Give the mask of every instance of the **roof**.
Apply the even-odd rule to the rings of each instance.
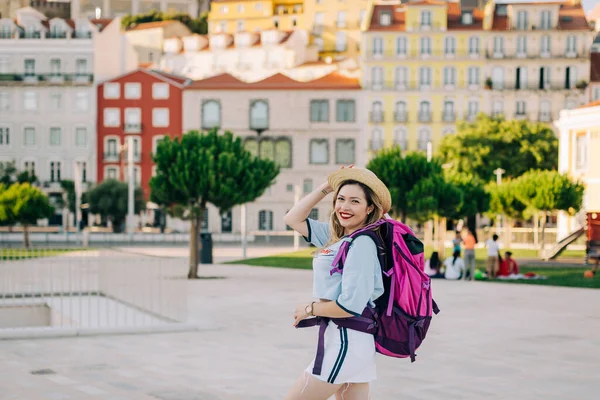
[[[579,107],[576,108],[578,109],[588,108],[595,107],[600,107],[600,100],[598,100],[581,106]]]
[[[101,31],[113,21],[113,19],[109,19],[103,18],[105,19],[90,19],[90,22],[95,25],[98,29],[100,31]]]
[[[146,74],[154,77],[166,83],[182,88],[188,84],[190,80],[187,78],[172,74],[166,73],[161,71],[151,70],[143,68],[139,68],[129,72],[104,81],[98,85],[102,85],[107,82],[118,82],[127,77],[135,74],[140,73]]]
[[[593,53],[590,53],[590,82],[596,82],[600,83],[600,53],[595,52],[591,52]]]
[[[482,30],[483,28],[484,10],[476,8],[472,9],[472,13],[473,19],[472,23],[468,25],[462,23],[462,15],[460,7],[458,3],[448,3],[447,16],[447,30]]]
[[[367,30],[370,31],[405,31],[405,23],[406,25],[404,7],[399,5],[378,4],[374,6]],[[383,13],[391,13],[391,21],[390,25],[380,25],[380,15]]]
[[[558,29],[563,30],[590,30],[589,25],[586,18],[584,10],[581,4],[576,4],[572,5],[568,2],[562,1],[548,2],[535,2],[537,3],[519,2],[510,3],[507,5],[529,5],[533,6],[546,5],[560,5],[559,12]],[[505,7],[507,4],[496,4],[494,11],[492,26],[492,30],[499,31],[509,30],[510,28],[508,16],[500,16],[496,13],[499,5]]]
[[[420,6],[431,5],[442,6],[446,6],[447,3],[442,1],[436,0],[421,0],[417,1],[414,1],[410,2],[410,5],[413,6]]]
[[[177,24],[182,24],[180,21],[176,20],[167,20],[163,21],[159,21],[143,23],[134,26],[127,29],[129,31],[134,31],[150,29],[162,28],[170,25]]]
[[[184,85],[186,82],[190,80],[189,78],[169,73],[162,71],[156,70],[152,70],[150,71],[165,78],[166,79],[174,81],[180,85]]]
[[[347,77],[336,72],[333,72],[320,78],[304,82],[295,80],[287,76],[280,73],[275,74],[265,79],[255,82],[244,82],[227,73],[204,79],[195,81],[186,88],[189,90],[361,90],[358,78]]]

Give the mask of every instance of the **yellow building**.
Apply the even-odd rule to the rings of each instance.
[[[565,213],[560,212],[557,223],[559,240],[577,229],[583,224],[584,214],[600,214],[600,158],[596,156],[600,151],[600,100],[573,110],[563,110],[560,114],[560,119],[556,121],[555,125],[559,132],[559,172],[568,174],[573,178],[581,181],[585,186],[582,215],[570,217]]]
[[[303,0],[212,0],[208,19],[209,25],[209,33],[233,33],[245,31],[261,31],[276,28],[283,30],[293,30],[300,26],[303,13]]]
[[[361,61],[368,119],[369,148],[372,152],[390,145],[398,145],[407,150],[426,150],[437,146],[444,135],[455,133],[455,121],[463,119],[474,119],[477,113],[483,110],[484,95],[483,84],[484,50],[483,9],[472,6],[467,7],[459,3],[431,0],[423,0],[403,4],[399,1],[388,1],[373,5],[368,14],[362,41]]]

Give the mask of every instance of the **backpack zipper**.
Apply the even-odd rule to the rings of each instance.
[[[418,271],[420,271],[418,267],[405,255],[398,244],[394,242],[394,244],[393,242],[394,247],[405,260]]]

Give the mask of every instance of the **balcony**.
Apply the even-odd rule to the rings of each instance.
[[[515,111],[514,118],[516,120],[525,120],[527,118],[527,114],[523,111],[517,111],[516,113]]]
[[[105,152],[103,155],[103,161],[109,163],[116,163],[120,161],[120,154],[116,152],[111,152]]]
[[[408,120],[408,113],[405,111],[397,111],[395,112],[394,113],[394,121],[397,122],[402,123],[406,123]]]
[[[582,51],[576,51],[569,49],[565,49],[561,51],[557,49],[546,50],[541,52],[534,53],[530,51],[522,51],[521,49],[513,48],[504,48],[502,51],[486,50],[486,58],[491,59],[504,59],[508,60],[521,59],[538,59],[542,58],[546,59],[563,58],[571,59],[578,58],[589,58],[589,49]]]
[[[78,31],[74,31],[73,33],[73,37],[79,39],[91,39],[92,37],[92,32],[90,31],[85,30],[82,30]]]
[[[384,122],[384,113],[381,111],[372,111],[369,113],[370,117],[369,119],[371,123],[380,123]]]
[[[377,151],[382,149],[384,144],[383,141],[384,140],[377,139],[373,139],[369,141],[369,149],[372,151]]]
[[[63,31],[51,31],[53,32],[49,32],[46,34],[46,38],[51,39],[66,39],[67,37],[67,32]]]
[[[90,84],[93,80],[93,75],[88,73],[77,73],[73,75],[72,74],[73,83],[76,84]]]
[[[69,74],[59,73],[41,74],[29,73],[25,74],[21,73],[6,73],[4,74],[0,74],[0,86],[18,86],[24,84],[42,86],[69,85],[90,85],[93,81],[93,74]]]
[[[539,122],[549,122],[552,120],[552,116],[550,112],[540,112],[539,115],[538,120],[539,118]]]
[[[423,32],[432,31],[444,31],[446,30],[446,26],[438,23],[433,23],[431,22],[427,23],[415,22],[417,23],[408,24],[407,23],[408,27],[407,31],[425,31]]]
[[[477,115],[476,113],[472,113],[468,112],[464,114],[464,120],[470,122],[474,122],[476,119]]]
[[[124,133],[132,134],[141,133],[142,131],[142,124],[140,123],[126,123],[124,124],[123,125],[123,129]]]
[[[498,91],[515,90],[526,90],[530,91],[551,90],[555,91],[562,90],[584,90],[585,86],[577,87],[577,84],[572,84],[566,85],[563,80],[549,81],[543,83],[543,85],[540,85],[538,77],[535,77],[535,82],[518,83],[514,82],[492,82],[492,90]]]
[[[432,116],[431,112],[427,112],[421,111],[418,114],[418,121],[424,123],[428,123],[432,121]]]
[[[23,76],[23,82],[28,84],[37,83],[39,80],[37,75],[33,73],[25,73]]]
[[[394,146],[396,146],[405,151],[408,149],[408,142],[409,141],[400,139],[401,140],[396,139],[398,140],[394,140]]]
[[[456,120],[456,113],[453,111],[445,111],[444,113],[443,111],[442,118],[443,122],[455,122]]]
[[[53,73],[44,77],[44,81],[45,80],[52,84],[60,84],[64,83],[64,75],[60,73]]]

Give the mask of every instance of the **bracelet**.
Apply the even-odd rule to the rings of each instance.
[[[322,189],[321,191],[324,195],[328,195],[330,192],[329,193],[326,189]]]

